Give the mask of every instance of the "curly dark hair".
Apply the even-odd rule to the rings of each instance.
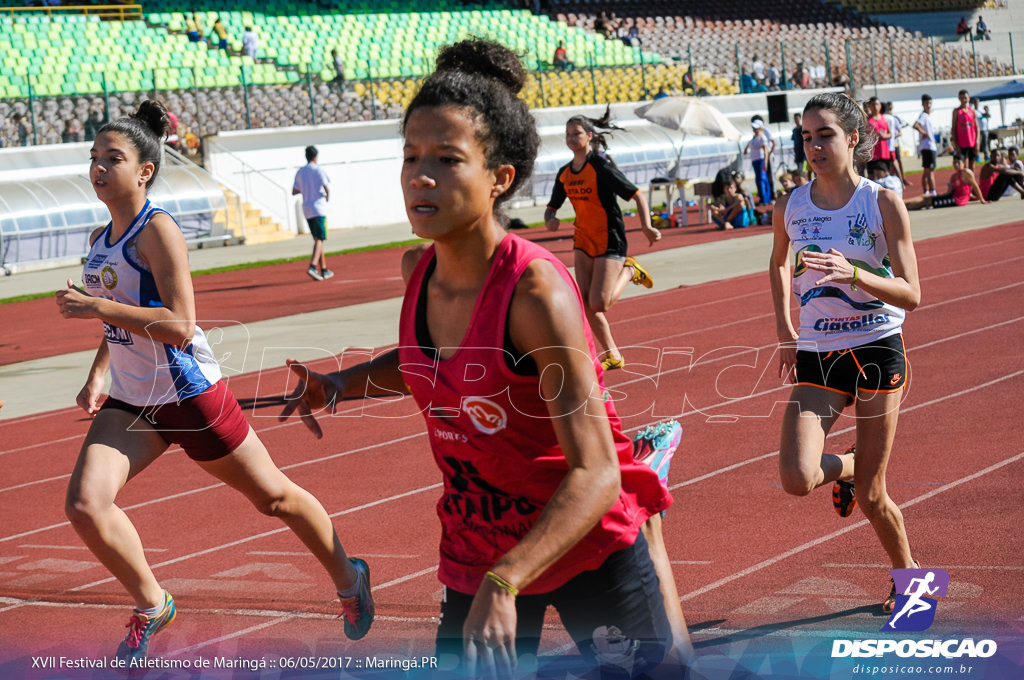
[[[149,162],[154,163],[154,171],[146,185],[147,190],[152,186],[160,170],[162,157],[162,144],[170,129],[170,120],[165,104],[158,100],[145,100],[139,106],[136,112],[127,117],[117,119],[104,125],[97,133],[114,132],[124,135],[135,148],[138,154],[140,163]]]
[[[494,169],[501,165],[511,165],[516,173],[510,188],[495,200],[496,207],[510,198],[530,178],[540,142],[535,121],[526,104],[518,95],[525,83],[527,75],[516,53],[501,45],[478,38],[472,38],[442,48],[438,56],[435,72],[428,77],[407,108],[401,127],[403,137],[411,114],[418,108],[452,106],[469,109],[477,125],[477,138],[483,148],[489,169]]]

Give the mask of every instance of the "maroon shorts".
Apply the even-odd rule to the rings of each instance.
[[[140,407],[129,404],[114,398],[108,398],[101,408],[123,410],[140,416],[169,443],[180,445],[191,459],[199,461],[210,461],[224,457],[240,446],[248,434],[249,426],[234,395],[223,381],[219,381],[204,392],[181,401],[161,405]]]

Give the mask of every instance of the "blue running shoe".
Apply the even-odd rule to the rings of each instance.
[[[358,575],[359,587],[357,595],[347,598],[341,598],[342,612],[341,616],[344,620],[344,631],[347,637],[352,640],[358,640],[365,636],[371,627],[374,617],[375,609],[370,586],[369,568],[365,561],[357,558],[349,558]]]
[[[661,484],[667,488],[668,484],[668,475],[672,458],[681,441],[682,427],[677,421],[671,420],[647,426],[634,436],[634,460],[648,465],[657,473]]]
[[[148,646],[152,637],[170,623],[176,617],[176,610],[174,600],[168,592],[164,590],[164,602],[162,610],[155,616],[149,617],[136,611],[132,614],[130,621],[126,626],[129,630],[128,634],[118,647],[116,654],[117,659],[124,663],[126,668],[138,667],[137,663],[145,659],[148,653]],[[134,667],[132,661],[137,662]]]

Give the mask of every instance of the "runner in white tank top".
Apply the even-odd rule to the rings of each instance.
[[[166,109],[160,102],[144,101],[135,115],[116,120],[102,127],[91,150],[90,179],[98,198],[110,209],[111,223],[93,233],[84,275],[86,290],[72,284],[57,293],[57,304],[63,318],[102,320],[106,332],[77,403],[94,418],[68,485],[65,512],[84,543],[130,594],[137,605],[127,625],[129,632],[115,653],[126,669],[145,662],[152,637],[176,617],[175,601],[160,585],[147,562],[139,536],[127,515],[114,504],[120,489],[176,442],[208,473],[245,495],[262,513],[280,518],[290,527],[330,575],[342,599],[345,634],[354,640],[366,635],[374,616],[367,567],[363,561],[347,559],[327,512],[313,496],[293,483],[277,468],[228,389],[201,330],[196,325],[195,303],[184,237],[171,216],[149,204],[147,193],[159,170],[168,122]],[[112,394],[103,401],[104,378],[108,367],[112,374]]]
[[[875,139],[858,105],[843,94],[816,95],[805,105],[802,131],[806,155],[817,179],[779,201],[773,214],[774,242],[769,271],[780,347],[780,377],[796,376],[783,421],[779,463],[782,486],[790,494],[803,496],[820,486],[833,483],[833,505],[840,516],[848,516],[857,505],[856,487],[861,506],[895,569],[915,567],[901,514],[886,492],[885,476],[907,373],[901,330],[905,310],[914,310],[921,296],[909,219],[902,201],[890,191],[859,177],[854,170],[854,156],[866,160]],[[844,455],[823,454],[826,437],[844,408],[855,402],[857,441]],[[800,306],[799,332],[795,330],[790,311],[792,291]],[[891,613],[896,595],[894,584],[883,604],[883,613]],[[797,253],[797,267],[791,278],[791,250]]]
[[[147,406],[174,402],[201,394],[221,379],[221,371],[202,330],[196,325],[191,341],[181,347],[153,340],[148,333],[134,333],[104,321],[104,335],[110,357],[111,386],[110,396],[132,405]],[[113,222],[109,223],[93,242],[84,267],[83,280],[85,291],[90,295],[137,307],[151,308],[164,306],[150,266],[137,255],[137,240],[155,214],[170,215],[147,200],[141,211],[120,238],[113,242],[111,238]]]
[[[840,251],[861,271],[869,271],[881,277],[892,278],[886,237],[878,204],[878,184],[862,177],[849,202],[838,210],[826,210],[815,206],[811,198],[813,185],[819,180],[797,188],[790,194],[784,211],[786,231],[797,260],[793,281],[793,291],[800,305],[800,348],[820,352],[844,349],[900,333],[905,314],[904,309],[881,301],[857,286],[834,281],[819,286],[820,273],[805,266],[804,253],[824,253],[832,249]]]

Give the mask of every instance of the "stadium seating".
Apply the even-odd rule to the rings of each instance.
[[[931,40],[897,27],[878,24],[875,20],[812,0],[788,0],[784,3],[767,0],[692,0],[680,8],[664,0],[641,0],[623,2],[555,0],[554,7],[559,17],[591,28],[601,11],[616,12],[626,27],[636,26],[644,47],[670,60],[693,63],[696,70],[713,73],[729,82],[738,82],[741,74],[749,71],[756,56],[767,66],[775,62],[788,79],[799,62],[812,72],[812,85],[818,86],[830,83],[829,68],[851,74],[854,85],[974,77],[975,66],[971,55],[960,45],[937,44],[933,61]],[[1011,74],[1009,65],[999,64],[988,57],[978,56],[977,75],[983,77]],[[851,56],[847,64],[847,48]]]
[[[35,107],[36,132],[41,142],[58,141],[72,118],[82,123],[108,92],[113,116],[126,113],[143,94],[155,91],[167,100],[185,128],[201,136],[221,130],[311,123],[309,83],[317,123],[399,116],[416,91],[420,78],[431,70],[437,47],[469,35],[495,38],[518,50],[533,73],[523,94],[531,107],[567,106],[580,103],[634,101],[649,97],[660,88],[679,93],[684,75],[692,63],[697,90],[719,95],[737,92],[740,75],[757,56],[766,66],[774,62],[788,74],[802,61],[819,85],[829,80],[826,64],[843,73],[850,72],[855,86],[878,82],[927,80],[1002,75],[1010,69],[981,56],[976,65],[966,47],[943,45],[932,54],[930,40],[816,0],[691,0],[683,6],[669,0],[552,0],[552,16],[538,16],[505,1],[464,6],[454,0],[442,0],[428,5],[410,0],[319,0],[321,4],[296,0],[255,9],[236,0],[208,0],[197,16],[207,38],[218,16],[228,30],[230,51],[188,41],[184,24],[193,7],[180,0],[149,0],[144,20],[102,21],[96,16],[18,12],[0,16],[0,138],[14,140],[14,116],[24,111],[30,83],[39,104]],[[643,48],[598,35],[592,30],[599,11],[620,13],[625,27],[636,28]],[[577,68],[563,71],[551,68],[549,58],[562,40]],[[248,25],[260,38],[257,60],[241,55],[241,36]],[[349,81],[345,91],[327,82],[335,78],[332,49],[341,55]],[[247,116],[242,83],[248,85],[249,112]]]

